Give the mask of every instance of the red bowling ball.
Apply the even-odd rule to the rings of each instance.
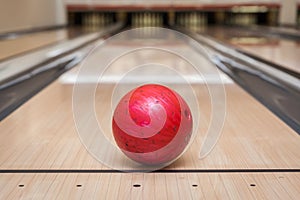
[[[124,154],[133,160],[144,165],[162,165],[169,164],[179,157],[186,147],[190,140],[192,132],[192,115],[189,107],[183,98],[174,91],[165,86],[154,84],[148,84],[139,87],[127,93],[120,101],[115,109],[112,121],[112,128],[114,137],[117,144]]]

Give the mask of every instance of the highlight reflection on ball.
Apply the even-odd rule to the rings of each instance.
[[[156,84],[148,84],[139,87],[127,93],[119,102],[114,112],[112,123],[113,134],[117,144],[124,154],[133,160],[146,165],[160,165],[172,162],[183,152],[191,137],[193,122],[191,112],[189,107],[183,98],[174,91],[164,86]]]

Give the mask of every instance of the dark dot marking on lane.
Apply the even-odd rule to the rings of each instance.
[[[135,184],[132,186],[137,188],[142,186],[139,184]]]

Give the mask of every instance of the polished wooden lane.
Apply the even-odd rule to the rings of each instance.
[[[288,127],[269,111],[234,84],[226,86],[227,102],[227,115],[222,135],[214,150],[205,159],[199,160],[198,158],[200,147],[204,138],[203,134],[207,130],[210,120],[210,111],[209,102],[209,98],[206,98],[207,92],[204,87],[199,86],[195,87],[199,93],[201,100],[200,107],[204,107],[200,124],[200,131],[196,139],[188,152],[169,168],[184,169],[224,169],[233,168],[246,169],[299,168],[300,155],[298,150],[300,145],[299,136]],[[100,169],[104,167],[89,155],[82,145],[76,132],[72,114],[72,86],[61,85],[57,82],[50,86],[16,111],[1,123],[1,150],[0,165],[1,169]],[[112,87],[108,86],[104,89],[97,91],[102,94],[110,94]],[[111,121],[107,117],[99,116],[100,120],[107,122]],[[109,108],[109,100],[106,104],[97,109]],[[110,123],[105,123],[108,125],[104,128],[108,130]]]
[[[29,34],[27,35],[23,35],[14,39],[0,40],[0,60],[9,57],[28,51],[57,42],[65,39],[68,38],[68,31],[65,29],[62,29],[58,30],[54,30],[36,33]]]
[[[209,27],[202,32],[207,33],[212,36],[218,40],[228,44],[232,45],[241,50],[245,52],[261,58],[274,63],[281,66],[294,71],[300,73],[300,69],[299,65],[300,59],[299,57],[300,53],[300,41],[296,41],[275,37],[268,37],[242,29],[235,28],[213,27]]]
[[[0,176],[0,193],[3,198],[33,197],[50,199],[57,198],[106,198],[116,199],[120,198],[153,199],[197,199],[203,197],[207,199],[216,198],[230,199],[235,198],[286,198],[297,199],[300,194],[299,184],[300,154],[299,150],[300,142],[299,135],[237,85],[229,82],[225,84],[226,98],[226,117],[221,137],[212,152],[203,159],[199,159],[199,152],[207,130],[211,121],[212,109],[207,88],[202,82],[192,84],[197,97],[201,114],[199,130],[193,143],[185,154],[162,172],[156,173],[120,173],[116,171],[100,171],[111,169],[97,160],[88,152],[80,141],[73,118],[72,103],[72,96],[73,86],[72,81],[65,84],[64,79],[60,79],[47,87],[0,123],[0,168],[2,172]],[[111,119],[106,114],[110,112],[111,97],[115,84],[109,82],[101,84],[97,89],[95,97],[97,118],[102,125],[104,130],[110,130]],[[130,63],[120,60],[111,67],[112,72],[117,67],[123,69],[130,65],[135,66],[137,60],[151,58],[151,51],[144,52],[144,56],[139,55],[134,59],[129,59]],[[68,173],[51,171],[51,170],[99,170],[97,173]],[[9,173],[3,173],[7,170],[50,170],[49,173],[23,173],[16,171]],[[215,67],[198,58],[204,74],[214,72],[209,69]],[[153,61],[163,60],[177,65],[173,58],[160,53],[161,57],[156,57]],[[188,54],[198,54],[186,46],[175,46]],[[112,44],[111,51],[117,54],[116,49],[121,49]],[[88,87],[94,79],[88,79],[84,84]],[[64,76],[68,77],[79,69],[76,68]],[[115,152],[106,152],[113,160]],[[111,139],[110,131],[105,131],[107,138]],[[207,83],[214,87],[221,83]],[[107,54],[98,56],[106,56],[111,53],[108,47]],[[165,170],[175,170],[173,174]],[[233,173],[225,170],[238,170]],[[95,67],[99,67],[99,63],[94,63]],[[208,170],[217,170],[212,172]]]
[[[44,31],[22,35],[15,38],[10,39],[0,40],[0,60],[4,60],[13,56],[17,56],[20,54],[28,52],[28,51],[37,50],[40,48],[47,46],[80,36],[98,31],[100,31],[100,28],[94,27],[95,28],[83,27],[84,28],[76,27],[71,28],[64,28],[56,30]]]
[[[211,173],[207,174],[203,173],[199,174],[177,173],[151,173],[139,174],[117,173],[81,173],[79,174],[73,173],[61,174],[5,174],[1,175],[0,184],[0,198],[3,199],[299,199],[300,192],[299,185],[300,184],[299,173],[233,173]]]

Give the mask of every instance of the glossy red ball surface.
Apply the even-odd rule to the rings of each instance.
[[[133,160],[146,165],[160,165],[172,162],[175,159],[182,153],[189,142],[192,132],[192,117],[190,109],[185,101],[179,94],[165,86],[154,84],[148,84],[139,87],[127,93],[120,101],[115,109],[112,122],[113,135],[118,146],[124,153],[126,155]]]

